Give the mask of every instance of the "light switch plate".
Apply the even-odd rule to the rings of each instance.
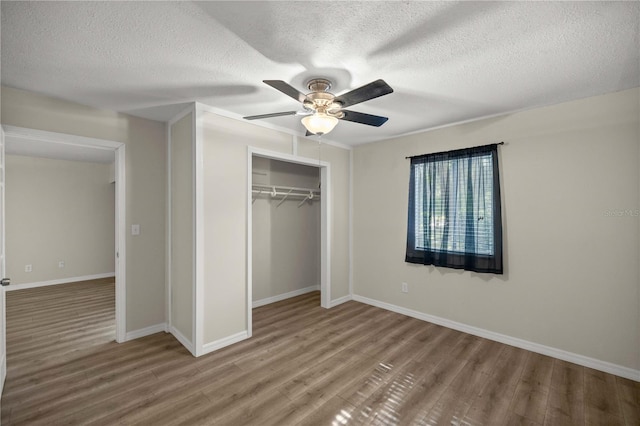
[[[135,236],[136,235],[140,235],[140,225],[138,224],[133,224],[131,227],[131,234]]]

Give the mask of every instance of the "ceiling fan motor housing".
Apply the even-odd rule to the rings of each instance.
[[[334,102],[335,95],[327,91],[331,88],[331,83],[329,80],[320,78],[310,80],[307,84],[308,89],[312,91],[306,95],[303,105],[306,109],[322,113],[339,118],[343,118],[344,114],[341,110],[342,106],[339,102]]]

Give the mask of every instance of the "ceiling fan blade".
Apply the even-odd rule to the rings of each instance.
[[[314,136],[315,134],[307,130],[306,129],[305,137]]]
[[[378,127],[385,123],[389,118],[385,117],[363,113],[352,111],[346,110],[342,110],[344,116],[340,119],[347,121],[374,126]]]
[[[394,91],[384,80],[380,79],[346,93],[335,98],[334,101],[341,103],[343,107],[347,107],[353,105],[391,93]]]
[[[295,111],[289,111],[285,112],[281,112],[258,115],[250,116],[243,117],[244,119],[249,120],[261,119],[275,117],[293,115],[295,115],[299,112]]]
[[[283,81],[279,80],[263,80],[264,83],[300,102],[303,103],[306,98],[306,95],[300,92],[296,89],[287,83]]]

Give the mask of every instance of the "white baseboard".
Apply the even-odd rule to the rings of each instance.
[[[193,345],[190,340],[185,337],[182,333],[173,326],[168,330],[189,352],[195,356],[194,348]]]
[[[353,299],[351,295],[347,295],[340,298],[330,301],[330,308],[332,308],[339,305],[349,301],[353,300]]]
[[[106,273],[83,276],[64,278],[60,279],[28,283],[12,284],[5,287],[5,291],[12,291],[46,286],[70,283],[73,282],[86,281],[98,279],[115,277],[115,272],[109,272],[111,273]]]
[[[286,293],[255,301],[253,301],[252,306],[254,308],[273,303],[304,294],[314,291],[320,291],[320,286],[318,285],[303,288]]]
[[[160,332],[167,332],[167,326],[165,322],[157,324],[133,331],[127,332],[125,337],[125,341],[127,341],[143,337]]]
[[[640,381],[640,370],[633,369],[597,359],[532,342],[464,324],[443,318],[427,314],[384,302],[357,295],[353,295],[353,300],[415,318],[484,338],[527,350],[601,371],[636,381]]]
[[[248,333],[246,330],[218,340],[203,345],[203,355],[244,340],[249,337]]]

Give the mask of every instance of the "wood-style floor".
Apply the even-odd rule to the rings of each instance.
[[[319,293],[313,293],[254,309],[254,337],[198,359],[192,357],[170,334],[161,333],[121,344],[114,343],[114,287],[112,283],[84,282],[7,293],[8,371],[2,402],[2,425],[114,424],[255,425],[424,425],[447,424],[478,425],[640,425],[640,383],[635,382],[351,301],[327,311],[319,307]]]

